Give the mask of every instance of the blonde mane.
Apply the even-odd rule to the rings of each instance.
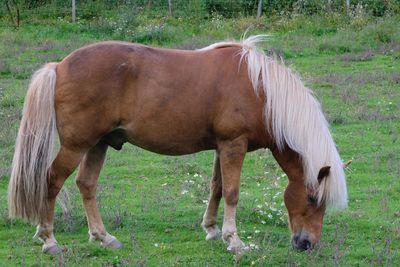
[[[278,149],[282,151],[286,144],[301,156],[305,175],[305,185],[318,191],[318,203],[324,202],[329,207],[341,208],[347,206],[347,191],[343,165],[329,130],[329,126],[321,110],[319,102],[313,97],[312,93],[293,72],[279,61],[266,55],[263,51],[258,48],[257,44],[265,41],[266,35],[256,35],[243,40],[239,43],[233,42],[222,42],[211,45],[202,49],[202,51],[230,46],[241,46],[241,61],[247,62],[249,77],[257,96],[262,89],[266,98],[264,112],[266,124],[270,126],[269,132],[274,136]],[[330,174],[319,184],[317,179],[319,171],[323,166],[330,166]]]

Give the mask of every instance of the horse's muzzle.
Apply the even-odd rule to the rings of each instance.
[[[314,244],[311,242],[307,236],[303,236],[300,234],[295,234],[292,239],[292,243],[293,247],[300,251],[304,251],[313,249],[314,248]]]

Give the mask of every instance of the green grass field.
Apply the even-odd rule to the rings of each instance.
[[[76,24],[69,23],[66,18],[27,18],[18,30],[12,28],[4,18],[0,22],[0,266],[7,266],[284,266],[400,266],[400,17],[375,18],[355,15],[350,17],[334,14],[325,16],[261,19],[246,18],[226,19],[214,14],[208,21],[177,17],[171,18],[138,13],[133,21],[124,12],[99,18],[82,19]],[[331,125],[331,129],[343,160],[353,159],[352,168],[346,171],[349,191],[349,208],[341,211],[329,211],[325,217],[321,245],[313,251],[300,253],[292,249],[282,194],[288,181],[269,151],[260,150],[247,155],[242,173],[241,188],[237,219],[239,235],[253,250],[240,257],[228,254],[222,241],[207,242],[200,224],[206,205],[213,158],[213,151],[178,157],[167,157],[148,152],[127,144],[118,152],[110,149],[99,181],[98,201],[106,228],[124,243],[124,248],[117,251],[109,250],[88,242],[88,229],[78,190],[72,176],[67,180],[58,202],[55,221],[55,232],[58,242],[65,248],[62,254],[52,257],[41,254],[41,243],[32,239],[35,227],[21,221],[8,219],[7,202],[7,189],[15,140],[28,81],[33,71],[46,62],[58,61],[82,45],[102,40],[117,39],[138,42],[156,46],[192,49],[225,39],[239,39],[242,33],[250,27],[250,34],[263,33],[272,34],[265,48],[284,57],[286,64],[296,71],[316,94]],[[223,216],[221,205],[219,223]]]

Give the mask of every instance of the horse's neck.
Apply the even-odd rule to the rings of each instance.
[[[282,151],[280,151],[276,146],[271,149],[273,155],[276,160],[288,177],[290,181],[295,182],[300,182],[304,183],[304,172],[302,163],[300,155],[296,152],[291,149],[287,146],[286,145]]]

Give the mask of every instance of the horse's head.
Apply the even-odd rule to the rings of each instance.
[[[313,172],[305,172],[304,159],[298,153],[286,146],[282,151],[274,147],[271,150],[273,155],[288,177],[289,182],[284,195],[284,200],[289,216],[289,227],[291,231],[291,241],[294,247],[300,250],[306,250],[311,249],[319,242],[321,234],[324,214],[327,206],[339,208],[344,207],[347,203],[347,193],[343,170],[351,164],[351,160],[343,165],[340,160],[334,161],[335,165],[316,168],[315,177],[309,177],[306,175]]]
[[[285,191],[284,199],[289,215],[289,224],[292,235],[291,241],[294,247],[300,250],[306,250],[311,249],[319,242],[322,228],[323,218],[325,211],[325,207],[324,203],[318,203],[318,199],[315,190],[305,187],[303,180],[294,180],[290,179],[288,186]],[[320,183],[324,179],[330,179],[326,177],[329,175],[330,167],[328,166],[321,168],[318,175],[318,180]]]

